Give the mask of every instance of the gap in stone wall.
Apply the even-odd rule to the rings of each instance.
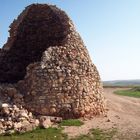
[[[64,43],[64,41],[68,33],[68,25],[64,24],[65,22],[63,21],[68,19],[65,17],[66,18],[60,20],[59,18],[50,7],[44,6],[42,4],[42,8],[38,9],[38,7],[33,5],[31,5],[35,7],[27,10],[25,18],[24,15],[26,13],[21,14],[18,19],[14,21],[11,25],[10,33],[10,37],[7,42],[1,50],[0,53],[0,83],[16,83],[20,80],[24,79],[24,77],[26,74],[26,68],[29,64],[40,61],[42,56],[42,54],[48,47],[53,46],[59,46]],[[8,47],[8,50],[4,49]],[[22,23],[21,21],[22,18]]]

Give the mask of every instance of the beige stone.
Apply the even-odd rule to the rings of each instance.
[[[50,113],[54,114],[55,112],[56,114],[56,108],[52,107],[54,108],[50,108]]]
[[[47,128],[52,126],[52,121],[51,123],[50,117],[45,116],[41,116],[39,119],[40,123],[40,127]]]

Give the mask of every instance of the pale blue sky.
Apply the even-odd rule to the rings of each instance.
[[[13,19],[17,17],[22,10],[28,5],[32,3],[47,3],[54,4],[66,11],[73,21],[74,22],[78,32],[80,33],[89,51],[94,64],[96,65],[100,73],[102,80],[130,79],[140,79],[140,62],[139,64],[140,58],[140,0],[0,0],[0,46],[1,48],[6,41],[8,36],[8,28]]]

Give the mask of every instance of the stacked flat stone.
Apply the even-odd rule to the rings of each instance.
[[[0,71],[0,83],[15,83],[18,93],[23,96],[24,103],[24,107],[35,114],[40,115],[59,116],[65,119],[69,118],[90,117],[97,115],[103,114],[105,111],[104,97],[102,95],[103,90],[99,74],[95,66],[92,62],[89,55],[87,50],[80,36],[77,32],[72,22],[65,12],[61,10],[55,6],[44,4],[35,4],[28,6],[11,25],[10,33],[10,37],[0,53],[4,52],[4,55],[0,56],[0,64],[2,68]]]

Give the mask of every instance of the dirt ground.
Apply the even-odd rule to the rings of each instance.
[[[91,128],[98,128],[107,130],[108,129],[117,128],[118,134],[117,134],[119,138],[117,139],[124,139],[122,140],[129,139],[133,140],[135,139],[140,140],[140,98],[135,98],[131,97],[121,96],[113,94],[113,93],[115,90],[119,90],[119,88],[105,88],[104,91],[104,95],[107,100],[107,107],[109,110],[106,117],[96,117],[90,120],[84,121],[84,125],[79,127],[73,127],[75,126],[69,127],[65,127],[64,132],[66,132],[70,137],[74,137],[83,134],[87,134]]]

